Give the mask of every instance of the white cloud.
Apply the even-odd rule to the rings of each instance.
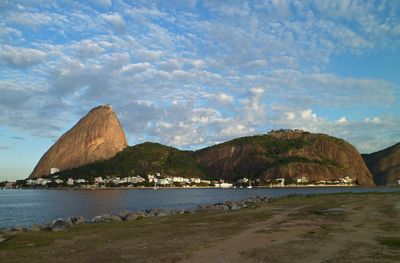
[[[256,67],[254,68],[259,67],[265,67],[267,64],[267,60],[263,60],[259,59],[260,60],[255,60],[247,63],[246,66],[247,67],[251,68]]]
[[[211,108],[195,108],[197,109],[193,109],[189,116],[190,116],[190,121],[196,124],[200,123],[203,124],[209,124],[214,122],[220,117],[220,113],[216,110]]]
[[[168,59],[170,60],[163,61],[158,64],[158,68],[162,70],[164,70],[170,72],[176,70],[178,70],[182,68],[182,63],[175,59]],[[161,57],[159,56],[155,57],[157,58]]]
[[[247,127],[246,125],[242,124],[235,124],[231,125],[227,124],[227,127],[222,129],[220,132],[220,136],[225,137],[233,138],[234,137],[245,136],[250,134],[254,132],[255,129],[252,127]]]
[[[47,57],[46,53],[40,50],[29,48],[20,48],[7,45],[2,45],[0,52],[0,64],[8,64],[17,67],[29,67],[42,62]]]
[[[382,123],[381,119],[378,117],[373,117],[372,119],[368,118],[365,118],[364,122],[367,123],[375,124],[379,124]]]
[[[96,43],[95,41],[88,39],[87,39],[80,42],[70,46],[71,50],[75,50],[77,56],[82,57],[94,57],[92,56],[98,55],[104,52],[106,50],[101,46],[105,44],[103,43]]]
[[[111,7],[112,3],[112,1],[110,0],[91,0],[89,1],[96,5],[104,8],[109,7]]]
[[[162,57],[163,56],[163,52],[159,50],[154,50],[142,49],[136,51],[135,54],[138,58],[145,61],[149,61],[156,60]]]
[[[14,24],[17,24],[32,27],[42,26],[50,24],[53,20],[51,16],[45,13],[24,12],[20,12],[10,17],[9,21]]]
[[[246,121],[250,122],[251,123],[261,123],[265,121],[266,113],[265,115],[264,107],[264,103],[262,99],[264,91],[265,90],[259,87],[254,87],[249,90],[250,98],[248,98],[241,100],[242,105],[244,106],[244,112],[246,116]]]
[[[234,99],[233,98],[233,97],[225,93],[222,93],[217,95],[217,99],[221,104],[225,104],[232,103]]]
[[[295,113],[291,112],[285,112],[286,118],[288,120],[293,120],[295,117]]]
[[[340,117],[342,118],[338,119],[337,123],[338,122],[339,124],[343,124],[348,122],[346,118],[347,117],[342,116],[344,117]]]
[[[137,63],[135,64],[130,64],[123,67],[122,70],[123,73],[127,73],[131,74],[144,72],[150,69],[150,64],[148,63]]]
[[[301,111],[300,114],[301,118],[302,118],[309,121],[315,121],[313,122],[317,121],[317,115],[314,113],[313,113],[311,109],[306,109],[308,110]]]
[[[126,29],[125,22],[122,16],[121,15],[117,13],[112,13],[114,14],[103,14],[101,15],[103,19],[109,23],[112,27],[113,30],[117,33],[124,33]]]

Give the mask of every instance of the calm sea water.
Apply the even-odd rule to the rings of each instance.
[[[278,197],[293,194],[313,194],[330,193],[353,192],[377,192],[400,191],[400,188],[361,188],[355,187],[347,188],[326,187],[322,188],[283,188],[241,189],[160,189],[156,190],[148,189],[114,190],[8,190],[0,191],[0,228],[7,228],[17,225],[24,226],[28,226],[39,223],[46,223],[58,217],[66,217],[76,215],[83,215],[87,220],[96,215],[100,215],[104,213],[117,213],[124,210],[136,211],[151,208],[179,209],[184,208],[190,208],[200,204],[207,204],[232,200],[238,200],[246,197],[257,196],[263,196]]]

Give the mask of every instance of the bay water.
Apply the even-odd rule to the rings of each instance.
[[[56,190],[44,189],[22,190],[0,190],[0,228],[9,228],[16,225],[28,227],[34,224],[47,223],[59,217],[65,218],[69,216],[80,215],[89,220],[95,216],[105,213],[117,213],[124,210],[137,211],[153,208],[176,209],[192,208],[202,204],[209,204],[231,200],[239,200],[247,197],[266,196],[274,198],[288,195],[299,194],[303,195],[352,192],[377,192],[400,191],[400,188],[377,187],[373,188],[351,187],[290,187],[288,188],[264,188],[242,189],[188,188],[160,188],[156,190],[150,189],[121,189],[99,190]]]

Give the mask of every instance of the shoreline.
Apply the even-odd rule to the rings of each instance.
[[[39,187],[35,188],[35,187],[30,188],[26,187],[24,188],[2,189],[5,190],[156,190],[163,189],[161,190],[170,189],[216,189],[231,190],[236,189],[234,190],[269,189],[273,189],[296,188],[372,188],[370,189],[385,187],[395,188],[398,186],[373,186],[351,185],[342,185],[296,185],[274,186],[253,186],[252,188],[242,187],[244,188],[233,187],[229,188],[217,187],[199,186],[191,187],[158,187],[154,189],[154,187],[145,187],[147,186],[139,187],[98,187],[94,188],[78,187]]]
[[[283,195],[275,196],[270,196],[266,193],[255,196],[247,195],[237,199],[231,199],[221,202],[230,203],[239,202],[243,200],[252,199],[258,199],[262,198],[272,200],[293,196],[317,196],[328,195],[351,194],[385,193],[393,193],[400,192],[400,187],[369,187],[370,191],[366,191],[354,192],[350,191],[346,192],[336,192],[296,193],[287,193]],[[153,211],[158,210],[169,215],[177,213],[180,211],[183,213],[191,213],[200,207],[220,205],[221,203],[202,203],[192,206],[181,208],[161,208],[157,206],[148,207],[143,210],[129,210],[123,209],[119,210],[119,213],[144,213],[147,211]],[[18,224],[6,226],[0,226],[0,230],[11,229],[16,228],[16,232],[25,231],[29,231],[32,226],[48,225],[53,221],[57,219],[55,218],[40,222],[32,222],[28,224],[22,224],[22,226]],[[137,188],[126,188],[110,187],[112,188],[88,189],[73,189],[69,188],[61,189],[48,188],[38,189],[20,189],[23,190],[60,190],[64,191],[83,190],[124,190],[122,191],[135,189]],[[113,216],[107,212],[105,212],[100,215],[96,214],[86,217],[84,223],[94,223],[91,222],[93,218],[104,215]],[[160,190],[172,190],[181,189],[182,187],[165,187]],[[67,220],[78,215],[64,215],[64,218],[57,218],[58,219]],[[199,187],[209,189],[238,190],[231,188],[226,189],[212,187]],[[144,187],[140,190],[154,190],[150,187]],[[273,189],[268,187],[258,187],[254,189]],[[364,187],[354,187],[354,189],[367,189]],[[305,189],[309,187],[298,187],[298,189]],[[286,187],[276,187],[279,189],[283,189]],[[295,187],[287,187],[287,189],[292,189]],[[195,188],[182,188],[185,189],[197,189]],[[384,191],[379,191],[379,189],[384,189]],[[252,189],[250,189],[249,194]]]
[[[130,221],[106,222],[78,225],[61,231],[19,232],[0,243],[0,258],[7,258],[11,262],[23,262],[28,258],[34,263],[49,260],[56,254],[58,262],[174,262],[209,263],[220,262],[260,262],[320,262],[324,261],[341,262],[397,262],[400,255],[399,223],[400,208],[398,204],[400,192],[379,194],[371,193],[352,194],[354,193],[305,196],[287,196],[283,198],[274,198],[266,202],[260,202],[251,207],[240,209],[231,209],[225,212],[210,210],[205,207],[200,212],[144,217]]]
[[[133,221],[141,218],[154,217],[161,217],[179,214],[193,214],[206,211],[221,212],[226,212],[232,210],[232,211],[250,207],[256,204],[264,201],[268,202],[272,200],[272,197],[262,196],[257,196],[255,197],[247,197],[237,200],[230,200],[223,202],[219,202],[211,204],[200,204],[190,208],[172,209],[165,209],[156,207],[150,208],[140,211],[132,211],[124,210],[116,214],[104,213],[101,215],[96,215],[88,220],[82,216],[78,215],[72,215],[66,218],[57,218],[47,223],[34,223],[29,227],[25,227],[17,225],[7,228],[0,227],[0,236],[5,233],[8,235],[13,235],[22,232],[29,232],[48,231],[57,232],[63,230],[82,224],[92,224],[108,222]]]

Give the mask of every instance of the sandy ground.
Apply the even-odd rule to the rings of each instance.
[[[189,262],[193,263],[200,262],[210,263],[215,262],[400,262],[400,193],[384,194],[342,194],[305,197],[298,196],[278,199],[254,208],[231,212],[214,214],[206,212],[192,215],[177,215],[161,218],[148,218],[130,222],[78,226],[63,232],[53,233],[44,232],[20,234],[0,244],[0,262]]]

